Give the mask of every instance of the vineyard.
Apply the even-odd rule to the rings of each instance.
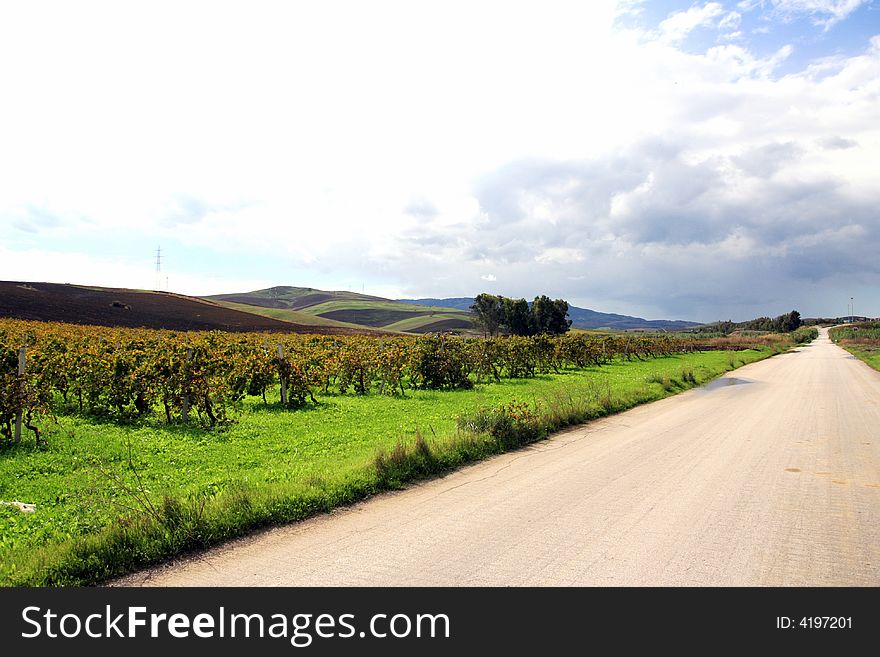
[[[118,329],[0,319],[0,430],[5,441],[19,441],[23,430],[41,441],[41,423],[57,412],[87,413],[121,420],[157,415],[169,423],[195,421],[208,428],[232,421],[236,407],[247,397],[267,398],[267,391],[273,388],[284,407],[295,408],[317,403],[314,393],[406,395],[408,390],[467,389],[478,383],[530,377],[568,369],[601,366],[617,359],[638,360],[707,348],[692,337],[571,334],[563,336],[502,337],[486,339],[433,335],[414,337],[317,336],[210,332],[181,333],[144,329]]]

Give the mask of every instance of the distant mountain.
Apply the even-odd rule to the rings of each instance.
[[[572,327],[587,329],[594,329],[605,328],[621,330],[661,330],[672,331],[683,330],[700,325],[699,323],[680,320],[647,320],[636,317],[610,313],[604,313],[569,305],[569,317],[572,321]],[[467,311],[473,303],[473,298],[459,297],[451,298],[398,299],[399,302],[417,305],[439,306],[453,308],[460,310]]]
[[[646,320],[642,318],[610,313],[606,313],[570,306],[569,311],[569,316],[572,320],[574,326],[581,328],[609,328],[623,330],[643,329],[673,331],[684,330],[700,325],[699,323],[681,320]]]
[[[474,302],[474,298],[464,297],[457,297],[455,298],[446,298],[442,299],[436,298],[406,299],[397,299],[398,302],[414,305],[425,306],[443,307],[452,308],[470,313],[470,307]]]

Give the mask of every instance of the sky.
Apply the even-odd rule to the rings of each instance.
[[[880,0],[609,1],[355,1],[25,2],[0,2],[0,280],[41,281],[154,289],[203,295],[287,285],[355,291],[395,298],[472,296],[482,291],[530,299],[541,293],[599,311],[692,321],[741,320],[798,309],[804,316],[840,316],[850,312],[880,316]],[[156,276],[156,250],[162,247],[161,275]]]

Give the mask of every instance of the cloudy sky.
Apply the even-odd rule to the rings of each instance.
[[[543,293],[598,310],[653,318],[740,319],[798,309],[805,315],[844,315],[851,296],[857,313],[880,315],[880,0],[604,1],[274,2],[46,2],[0,3],[0,279],[156,288],[155,249],[161,245],[164,263],[159,287],[189,294],[233,292],[281,284],[353,290],[393,297],[466,296],[485,291],[527,298]]]

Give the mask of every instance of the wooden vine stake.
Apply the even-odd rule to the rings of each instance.
[[[24,377],[26,368],[26,346],[22,346],[19,351],[18,358],[18,369],[19,385],[23,391],[25,383]],[[23,406],[24,400],[23,397],[20,401],[22,405],[18,410],[15,417],[14,442],[16,444],[20,443],[23,417]]]
[[[282,405],[286,406],[288,402],[287,399],[287,382],[282,368],[279,371],[279,375],[281,390],[281,399]],[[284,356],[284,352],[283,345],[279,343],[277,347],[277,352],[279,360],[279,365],[283,362]]]
[[[189,365],[192,359],[192,349],[188,347],[186,354],[186,363],[184,368],[185,384],[185,391],[189,391],[190,378]],[[188,421],[190,402],[188,392],[184,392],[182,399],[182,421],[187,424]]]

